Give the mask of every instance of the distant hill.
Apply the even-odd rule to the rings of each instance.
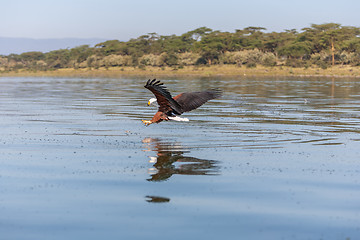
[[[94,38],[74,38],[52,39],[42,39],[20,38],[16,38],[0,37],[0,55],[19,54],[26,52],[32,51],[49,52],[49,51],[76,47],[82,45],[88,45],[93,46],[98,43],[106,41],[106,39]]]

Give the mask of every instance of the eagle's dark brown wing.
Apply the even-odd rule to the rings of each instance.
[[[221,91],[219,90],[209,90],[207,91],[182,93],[174,97],[174,100],[180,105],[183,112],[187,112],[195,109],[199,107],[208,101],[219,97],[221,96]]]
[[[159,111],[162,112],[166,113],[170,111],[172,111],[176,114],[181,114],[183,111],[180,106],[172,97],[170,93],[166,88],[160,81],[155,79],[151,80],[149,79],[144,87],[150,90],[155,96],[157,100],[157,102],[159,106]]]

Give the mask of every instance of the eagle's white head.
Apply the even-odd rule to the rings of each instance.
[[[153,98],[149,99],[147,106],[148,105],[149,106],[154,103],[156,102],[157,104],[157,99],[156,98]]]

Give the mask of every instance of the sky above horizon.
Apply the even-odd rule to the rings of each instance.
[[[0,37],[20,37],[40,39],[55,38],[94,38],[128,40],[149,33],[155,32],[161,35],[181,34],[205,26],[215,30],[234,32],[237,29],[242,29],[249,26],[265,27],[269,32],[274,31],[278,32],[288,29],[295,29],[300,30],[305,27],[309,27],[312,23],[319,24],[332,22],[347,26],[360,27],[360,1],[356,0],[304,0],[300,1],[282,0],[256,0],[248,1],[224,0],[220,1],[206,0],[184,0],[180,1],[158,0],[64,0],[60,1],[48,0],[0,0],[1,6],[3,10],[0,16]]]

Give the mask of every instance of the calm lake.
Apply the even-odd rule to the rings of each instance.
[[[304,78],[187,79],[161,79],[174,96],[181,92],[220,88],[225,92],[222,98],[211,101],[198,109],[183,115],[189,122],[164,122],[145,127],[141,121],[151,119],[157,109],[146,105],[152,93],[143,87],[147,79],[28,78],[0,78],[0,240],[38,239],[230,239],[360,239],[360,79]]]

